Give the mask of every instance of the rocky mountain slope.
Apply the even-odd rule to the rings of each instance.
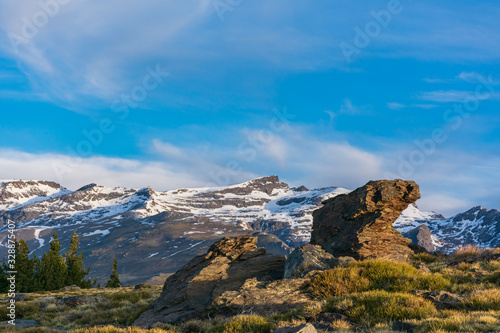
[[[125,284],[139,283],[161,273],[173,273],[192,258],[205,252],[212,243],[226,236],[238,236],[262,231],[275,236],[263,237],[259,245],[285,252],[309,241],[312,227],[312,212],[321,206],[321,202],[350,191],[345,189],[332,187],[310,190],[304,187],[293,188],[279,180],[276,175],[257,179],[231,186],[214,188],[181,189],[164,192],[156,191],[149,187],[141,189],[111,188],[90,184],[73,192],[53,182],[12,180],[0,182],[0,257],[5,254],[6,223],[10,220],[16,222],[18,238],[24,238],[35,253],[40,254],[46,251],[53,232],[57,230],[63,251],[67,250],[71,233],[76,230],[80,236],[82,250],[94,276],[102,282],[106,279],[115,256],[119,262],[119,272]],[[438,250],[449,251],[462,243],[477,243],[482,246],[500,246],[500,213],[494,210],[490,211],[477,207],[467,212],[448,219],[438,214],[421,212],[415,205],[410,205],[393,225],[399,230],[407,232],[421,225],[426,225],[434,235],[432,241]]]
[[[420,226],[426,226],[432,234],[431,238],[426,241],[433,244],[436,250],[446,253],[452,252],[457,246],[468,244],[473,244],[483,247],[500,247],[500,212],[496,210],[489,210],[478,206],[449,218],[446,218],[438,214],[421,212],[416,205],[411,205],[400,217],[393,225],[396,229],[402,232],[405,236],[410,238],[411,231]]]
[[[285,183],[280,182],[277,176],[270,176],[231,186],[216,188],[181,189],[164,192],[158,192],[149,187],[137,190],[122,188],[109,188],[93,184],[85,186],[75,191],[70,191],[55,183],[28,181],[6,181],[1,184],[0,204],[1,244],[5,246],[6,226],[7,221],[15,221],[18,229],[17,236],[27,241],[36,254],[46,252],[52,233],[56,230],[62,243],[62,250],[66,251],[71,233],[76,230],[80,236],[82,252],[86,255],[86,262],[91,265],[93,274],[102,282],[106,279],[114,257],[118,257],[120,274],[124,283],[144,282],[147,278],[165,272],[165,266],[172,274],[194,256],[204,252],[214,242],[225,236],[236,236],[262,231],[277,236],[287,244],[277,245],[276,241],[263,238],[268,247],[284,248],[288,246],[295,247],[309,240],[312,221],[312,212],[324,201],[348,190],[332,187],[310,190],[303,187],[291,188]],[[0,246],[0,255],[4,255],[6,248]]]

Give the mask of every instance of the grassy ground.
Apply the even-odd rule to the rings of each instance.
[[[81,333],[105,333],[218,332],[272,332],[275,328],[315,321],[321,312],[332,312],[345,315],[347,319],[332,322],[330,329],[339,332],[351,332],[363,330],[370,332],[390,332],[393,321],[403,321],[417,325],[416,332],[500,332],[500,260],[488,260],[485,251],[465,247],[452,258],[446,258],[425,254],[413,256],[412,265],[378,260],[373,260],[354,263],[345,268],[338,268],[317,274],[309,286],[309,291],[317,300],[306,306],[287,313],[281,313],[266,317],[244,315],[228,318],[219,317],[208,320],[192,320],[177,326],[163,324],[149,330],[129,327],[130,323],[158,297],[161,291],[160,287],[137,290],[131,288],[109,289],[96,289],[73,292],[59,292],[30,294],[28,299],[18,304],[18,318],[39,320],[43,328],[24,329],[23,332],[61,332],[55,328]],[[452,309],[445,309],[411,292],[416,289],[430,291],[447,291],[461,296],[461,301]],[[56,305],[57,296],[83,295],[100,297],[97,302],[73,307]],[[4,319],[6,312],[5,305],[7,300],[4,296],[0,301],[0,314]],[[12,328],[0,328],[0,331],[17,331]],[[454,260],[454,265],[448,265]]]

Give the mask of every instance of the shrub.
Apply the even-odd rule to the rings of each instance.
[[[450,286],[450,281],[437,274],[424,273],[409,264],[385,260],[368,260],[360,262],[352,263],[346,268],[337,268],[320,273],[313,278],[309,287],[309,291],[315,296],[319,298],[325,298],[370,290],[383,290],[395,292],[407,292],[413,289],[438,290],[443,290]]]
[[[402,293],[390,293],[386,291],[369,291],[344,297],[337,297],[329,299],[324,310],[330,312],[341,312],[350,317],[350,319],[365,327],[370,327],[380,323],[386,323],[397,320],[416,319],[423,319],[437,314],[437,310],[431,302],[420,297],[414,295]]]
[[[500,314],[492,312],[468,312],[447,310],[442,312],[438,317],[425,319],[420,324],[416,332],[494,332],[499,331]]]
[[[239,316],[233,317],[226,322],[218,325],[211,329],[210,332],[219,333],[247,333],[271,333],[275,326],[275,324],[271,322],[267,319],[263,317],[252,315],[241,315]]]
[[[473,292],[464,300],[464,304],[467,309],[474,310],[500,310],[500,289],[496,288],[497,289],[482,290]]]
[[[317,275],[311,282],[309,289],[314,296],[322,299],[339,295],[345,295],[351,293],[364,291],[369,288],[370,282],[367,278],[360,276],[359,268],[336,268],[324,272]]]
[[[418,262],[422,262],[427,264],[429,263],[433,263],[441,259],[437,256],[437,255],[429,253],[418,253],[420,254],[416,254],[411,257],[412,261],[418,263]]]

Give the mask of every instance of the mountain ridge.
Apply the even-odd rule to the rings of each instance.
[[[67,248],[70,235],[75,230],[80,235],[81,249],[97,278],[101,281],[105,280],[114,257],[118,258],[120,265],[119,272],[126,284],[139,283],[161,273],[172,273],[192,257],[203,253],[209,245],[225,236],[235,236],[263,232],[273,235],[292,248],[309,242],[312,224],[312,212],[321,206],[323,201],[351,191],[333,186],[310,190],[303,186],[293,188],[279,180],[278,175],[254,179],[240,184],[212,188],[178,189],[161,192],[149,187],[134,189],[119,187],[106,187],[92,183],[71,191],[54,182],[13,180],[0,182],[0,256],[5,254],[5,225],[8,220],[16,221],[18,237],[27,241],[33,253],[40,254],[45,251],[55,230],[62,241],[62,250]],[[421,212],[416,205],[410,205],[392,226],[404,233],[423,225],[427,226],[434,238],[429,241],[438,250],[446,253],[461,245],[474,242],[482,246],[500,246],[500,212],[476,207],[450,218],[431,212]]]

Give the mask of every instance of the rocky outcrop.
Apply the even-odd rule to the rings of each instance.
[[[325,270],[331,268],[331,262],[334,258],[334,256],[324,250],[318,245],[306,244],[294,250],[285,263],[285,270],[284,277],[285,279],[292,278],[300,278],[305,276],[309,272],[316,270]]]
[[[276,236],[262,232],[257,232],[252,234],[253,237],[257,237],[257,247],[263,247],[266,249],[266,253],[277,255],[281,255],[287,257],[290,255],[293,249],[289,247],[289,246]]]
[[[173,323],[183,321],[190,318],[202,316],[218,297],[229,291],[238,291],[248,279],[255,279],[255,281],[269,281],[281,279],[284,272],[284,257],[275,255],[267,254],[264,248],[257,247],[257,237],[243,236],[235,238],[226,238],[212,245],[206,255],[196,257],[176,273],[166,280],[161,296],[154,303],[152,309],[145,312],[133,324],[139,326],[150,326],[157,322]]]
[[[209,313],[213,315],[224,315],[228,316],[243,313],[250,312],[257,315],[266,316],[276,313],[285,313],[298,307],[303,306],[309,303],[313,300],[311,296],[307,291],[307,285],[311,279],[301,279],[281,280],[269,282],[267,281],[259,281],[254,278],[246,281],[240,289],[235,291],[227,291],[215,299],[209,309]]]
[[[419,186],[414,181],[393,180],[383,180],[379,181],[372,181],[350,193],[337,196],[324,202],[324,206],[313,213],[314,218],[311,244],[320,245],[327,251],[337,257],[342,256],[350,256],[356,259],[363,259],[380,258],[404,261],[414,252],[407,246],[411,241],[403,237],[400,232],[393,229],[392,224],[409,205],[420,198]]]
[[[439,249],[441,244],[432,234],[428,227],[425,225],[420,225],[420,226],[403,234],[403,236],[411,240],[413,245],[417,245],[423,247],[426,251],[431,252],[435,251]]]
[[[344,267],[348,265],[349,262],[355,261],[355,259],[351,257],[342,257],[336,258],[331,254],[327,252],[319,245],[306,244],[294,250],[290,256],[286,259],[284,277],[285,279],[292,278],[301,278],[306,276],[309,272],[319,270],[325,270],[340,266]]]
[[[418,296],[420,296],[433,302],[436,307],[440,309],[456,309],[462,307],[463,297],[457,294],[452,293],[444,291],[432,291],[416,290],[412,290],[412,293]]]

